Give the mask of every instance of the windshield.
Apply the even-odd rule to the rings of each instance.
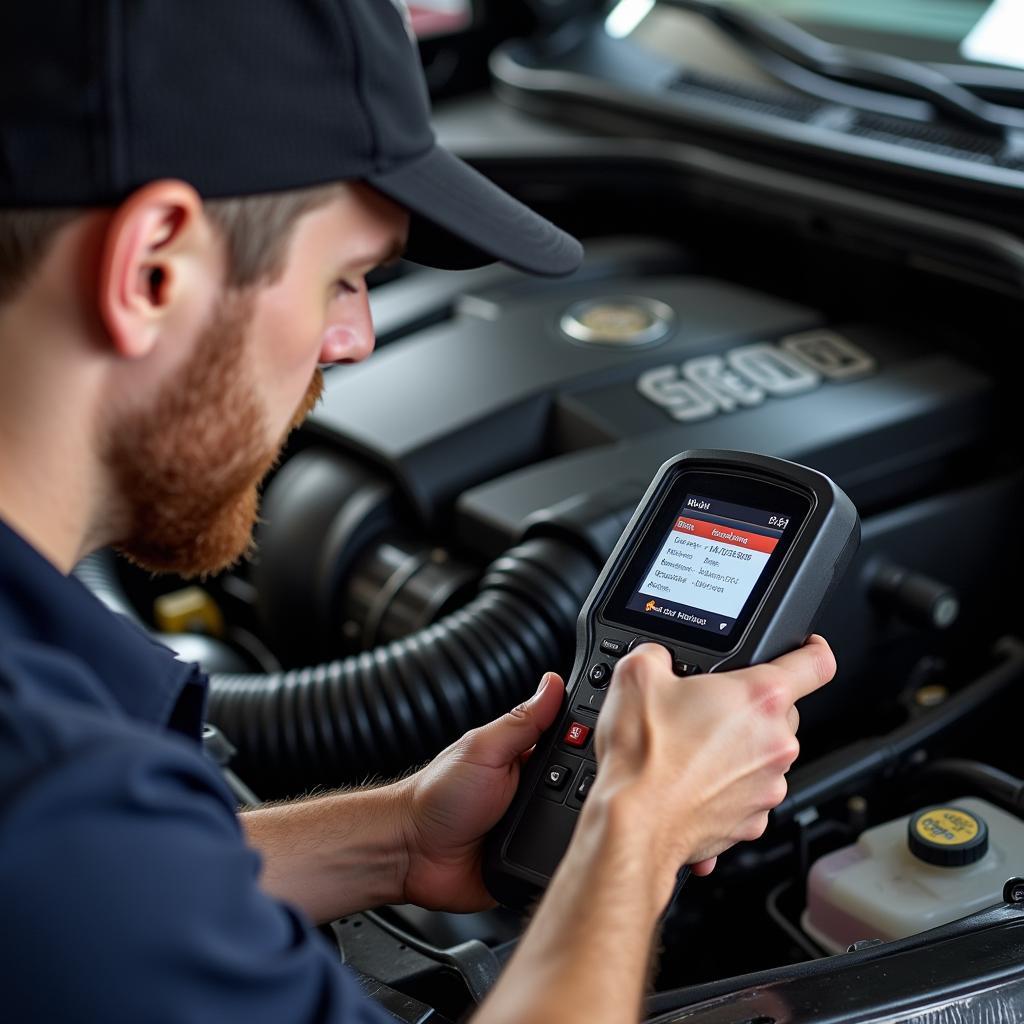
[[[732,0],[736,5],[785,17],[829,42],[877,51],[916,60],[945,63],[987,63],[1024,68],[1024,6],[1016,0],[998,0],[994,4],[983,0],[860,0],[856,3],[837,3],[833,0]]]

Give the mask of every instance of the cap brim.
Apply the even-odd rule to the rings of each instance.
[[[413,215],[405,258],[422,265],[446,269],[467,269],[501,261],[527,272],[558,277],[578,269],[583,257],[583,248],[577,240],[509,195],[473,168],[440,146],[435,146],[423,156],[384,173],[366,176],[367,182],[404,207]]]

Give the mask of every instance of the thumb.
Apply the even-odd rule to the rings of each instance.
[[[564,695],[564,682],[557,673],[549,672],[543,676],[536,692],[527,700],[506,714],[474,731],[473,760],[494,767],[510,764],[535,745],[541,735],[554,721],[560,711]]]

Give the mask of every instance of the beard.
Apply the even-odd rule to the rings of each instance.
[[[153,406],[120,423],[105,447],[106,460],[127,513],[126,526],[114,546],[130,560],[150,572],[173,572],[185,577],[201,576],[226,569],[253,550],[252,534],[259,510],[259,485],[278,458],[288,434],[305,419],[322,394],[323,374],[318,368],[291,421],[276,444],[269,444],[266,416],[247,358],[247,329],[252,313],[252,300],[229,295],[222,302],[197,341],[196,352],[177,377],[162,388]]]

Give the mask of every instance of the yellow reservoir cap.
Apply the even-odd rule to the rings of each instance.
[[[988,826],[980,815],[955,806],[938,806],[925,809],[912,816],[908,823],[908,842],[910,851],[922,861],[942,867],[959,867],[974,863],[984,856],[988,848]]]
[[[219,607],[210,595],[200,587],[191,586],[158,597],[154,602],[154,618],[159,630],[168,633],[178,633],[195,632],[217,637],[224,633],[224,619]]]

